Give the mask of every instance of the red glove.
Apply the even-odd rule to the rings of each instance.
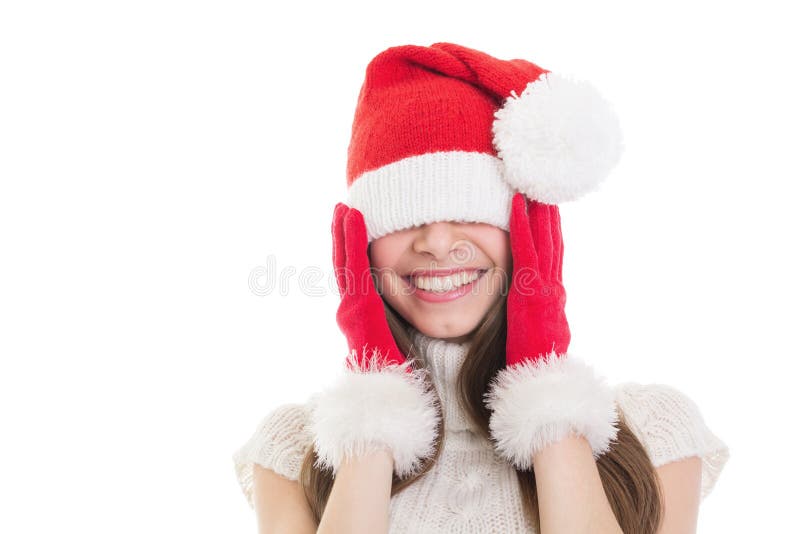
[[[507,302],[508,329],[506,347],[506,361],[508,367],[527,359],[535,359],[554,350],[559,355],[567,352],[571,336],[565,312],[566,295],[562,282],[563,245],[558,206],[545,204],[532,200],[527,200],[520,192],[513,196],[509,228],[513,262],[513,274]]]
[[[388,448],[392,452],[395,474],[402,479],[415,472],[433,455],[441,421],[436,404],[436,392],[428,387],[424,369],[415,370],[396,345],[386,320],[383,302],[376,289],[367,255],[368,241],[363,214],[339,202],[335,207],[332,225],[333,245],[333,260],[341,301],[336,317],[338,325],[347,338],[349,349],[344,374],[336,385],[312,396],[309,402],[310,412],[309,430],[314,437],[314,446],[318,459],[317,466],[329,469],[335,474],[344,460],[362,455],[371,450]]]
[[[487,407],[492,411],[489,424],[491,437],[497,452],[520,470],[531,469],[535,455],[546,447],[574,433],[585,437],[590,445],[595,459],[608,450],[617,433],[618,416],[612,391],[588,364],[566,352],[570,341],[570,333],[564,309],[566,297],[562,282],[563,247],[558,207],[525,199],[520,192],[513,196],[509,229],[514,266],[507,304],[507,319],[506,368],[499,371],[487,394]]]
[[[333,261],[341,300],[336,316],[338,325],[346,337],[351,354],[355,350],[355,357],[360,368],[364,367],[371,356],[378,351],[387,364],[401,364],[407,361],[397,346],[387,323],[382,299],[377,292],[371,273],[367,250],[368,244],[365,222],[361,212],[340,202],[335,207],[332,225],[333,245]],[[352,359],[348,358],[348,367],[353,365]]]

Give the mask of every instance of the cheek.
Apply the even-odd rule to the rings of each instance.
[[[503,247],[498,251],[498,255],[501,263],[498,263],[507,274],[511,270],[513,263],[513,256],[511,251],[510,244],[507,237]]]
[[[510,272],[507,267],[498,266],[493,269],[491,278],[488,283],[489,285],[489,293],[495,298],[501,298],[507,295],[510,279]]]
[[[383,297],[392,302],[396,295],[398,295],[401,290],[398,278],[395,274],[394,270],[385,266],[384,268],[373,268],[374,278],[376,282],[376,287],[378,291]]]
[[[482,230],[475,235],[476,241],[484,253],[497,268],[504,271],[510,269],[512,262],[509,233],[497,227],[486,225]]]
[[[504,270],[510,269],[512,262],[512,258],[509,235],[507,232],[501,231],[494,241],[493,257],[496,264]]]
[[[394,234],[382,237],[371,242],[369,248],[370,265],[377,269],[384,269],[393,268],[397,266],[407,245],[404,240],[398,235]]]

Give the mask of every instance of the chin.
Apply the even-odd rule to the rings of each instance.
[[[415,328],[424,334],[431,337],[444,339],[457,338],[470,334],[479,324],[480,317],[473,321],[465,321],[462,317],[456,322],[451,322],[444,320],[434,318],[418,317],[412,317],[409,321]]]
[[[427,303],[421,303],[412,296],[405,296],[388,300],[393,309],[397,312],[416,329],[427,336],[444,339],[458,338],[471,334],[481,322],[494,302],[489,295],[480,295],[477,301],[471,302],[431,305]]]

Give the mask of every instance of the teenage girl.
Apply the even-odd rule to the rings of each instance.
[[[570,332],[565,313],[566,295],[562,279],[563,243],[558,205],[592,191],[619,161],[622,143],[619,125],[611,106],[589,84],[564,78],[523,59],[503,60],[454,43],[436,43],[428,47],[411,45],[388,48],[369,62],[357,105],[347,163],[348,202],[335,205],[332,225],[334,266],[341,300],[336,319],[350,346],[342,378],[304,403],[276,407],[234,457],[237,475],[263,533],[593,533],[695,533],[699,503],[711,490],[729,455],[726,445],[710,431],[693,401],[669,385],[625,383],[610,387],[588,362],[569,352]]]

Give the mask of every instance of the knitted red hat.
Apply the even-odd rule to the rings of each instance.
[[[516,190],[543,203],[554,204],[574,200],[597,187],[619,160],[623,147],[619,122],[610,104],[588,83],[568,79],[522,59],[502,60],[458,44],[439,42],[429,46],[405,45],[388,48],[370,61],[358,99],[349,147],[347,166],[348,204],[364,214],[369,241],[398,230],[437,221],[485,222],[508,230],[511,199]]]

